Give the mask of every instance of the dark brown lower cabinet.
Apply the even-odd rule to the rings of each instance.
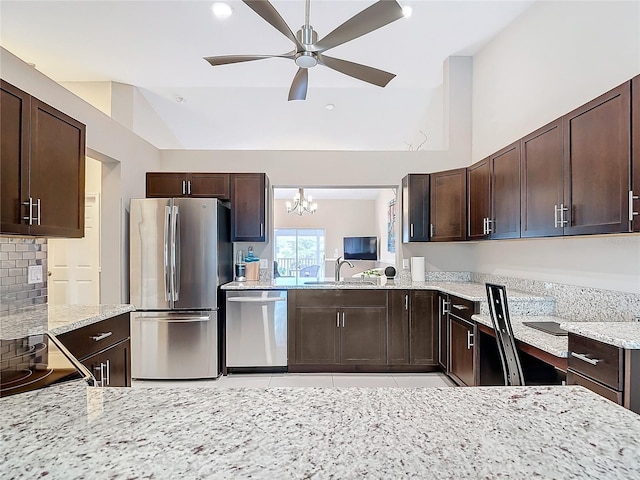
[[[410,290],[392,290],[388,292],[388,356],[390,365],[405,365],[409,364],[409,316]]]
[[[341,365],[355,367],[362,365],[387,365],[387,297],[384,291],[315,290],[303,291],[290,291],[289,298],[289,332],[289,371],[295,371],[301,367],[312,367],[331,370]]]
[[[475,324],[449,315],[449,333],[450,347],[449,370],[449,375],[461,385],[472,386],[476,386],[475,375],[475,365],[474,346],[473,341],[475,337]]]
[[[436,366],[438,362],[437,335],[437,292],[425,290],[415,290],[411,292],[410,311],[410,364],[427,365]]]
[[[101,386],[110,387],[127,387],[131,386],[130,340],[127,339],[103,351],[82,360],[82,363],[89,369]]]

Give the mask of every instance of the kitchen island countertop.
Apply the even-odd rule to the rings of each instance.
[[[600,397],[579,386],[442,388],[311,388],[235,389],[194,387],[166,388],[90,388],[79,381],[1,399],[0,430],[3,446],[3,470],[5,479],[32,478],[68,479],[83,478],[270,478],[493,478],[640,479],[640,416]]]

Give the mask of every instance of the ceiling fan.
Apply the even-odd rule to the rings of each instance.
[[[342,24],[318,41],[318,36],[309,22],[310,0],[306,0],[305,15],[305,23],[295,35],[281,16],[268,0],[242,0],[245,4],[293,42],[296,46],[292,51],[278,55],[232,55],[204,57],[213,66],[272,58],[285,58],[294,60],[299,68],[293,80],[289,93],[288,100],[305,100],[308,87],[308,69],[320,64],[357,79],[382,87],[386,86],[396,75],[371,67],[325,55],[325,51],[364,35],[403,17],[402,7],[394,0],[380,0],[370,6]]]

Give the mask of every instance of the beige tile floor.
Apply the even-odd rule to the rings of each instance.
[[[283,374],[239,374],[223,376],[213,380],[133,380],[133,387],[141,386],[148,387],[197,387],[220,388],[241,388],[246,387],[267,388],[290,387],[333,387],[337,388],[360,387],[383,387],[402,388],[425,387],[450,387],[455,385],[444,375],[440,373],[410,374],[361,374],[339,373],[299,374],[281,373]]]

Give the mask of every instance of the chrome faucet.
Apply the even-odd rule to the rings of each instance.
[[[338,257],[336,260],[335,269],[335,281],[338,282],[340,281],[340,270],[343,264],[348,264],[350,268],[354,268],[354,265],[350,262],[346,260],[342,260],[342,257]]]

